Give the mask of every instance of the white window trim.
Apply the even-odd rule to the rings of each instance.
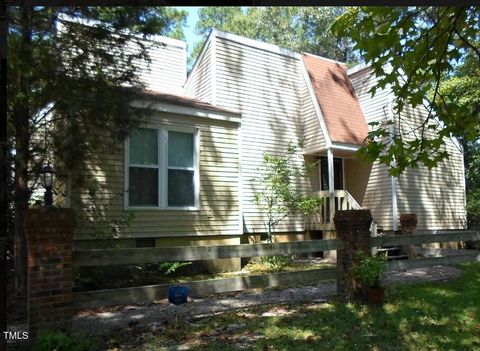
[[[129,154],[130,152],[130,137],[126,138],[125,142],[124,187],[124,208],[130,210],[179,210],[183,211],[188,210],[200,211],[200,159],[199,155],[200,147],[200,133],[198,127],[167,124],[166,125],[154,126],[149,125],[141,126],[138,128],[153,129],[157,130],[157,134],[158,140],[157,144],[158,150],[158,166],[151,166],[130,164]],[[155,168],[159,170],[158,189],[158,206],[129,206],[129,170],[130,166],[137,166],[147,168]],[[168,169],[186,169],[194,171],[194,206],[168,206],[167,202],[168,186]],[[194,150],[193,161],[194,167],[168,167],[168,131],[175,131],[192,133],[194,137]]]

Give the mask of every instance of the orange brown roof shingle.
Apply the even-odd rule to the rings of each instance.
[[[327,127],[328,132],[332,141],[337,142],[356,144],[362,144],[368,133],[368,127],[357,97],[350,79],[347,74],[347,69],[346,65],[333,61],[309,54],[302,53],[302,57],[304,62]]]

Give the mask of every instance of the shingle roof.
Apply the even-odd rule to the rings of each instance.
[[[302,53],[302,56],[327,127],[331,140],[335,142],[339,142],[357,144],[362,144],[368,132],[368,126],[352,84],[347,74],[347,69],[346,65],[316,56],[308,54]]]
[[[236,114],[240,114],[240,112],[225,108],[214,105],[191,97],[181,95],[177,95],[173,94],[150,90],[144,90],[144,94],[157,100],[163,102],[175,105],[196,108],[205,110],[209,110],[219,112],[224,112]]]

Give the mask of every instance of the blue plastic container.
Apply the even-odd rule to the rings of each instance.
[[[185,303],[187,303],[188,299],[189,288],[185,286],[176,285],[174,286],[169,287],[168,294],[168,298],[169,302],[178,305]]]

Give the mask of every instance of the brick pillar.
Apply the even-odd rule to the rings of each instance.
[[[416,213],[411,213],[409,214],[401,214],[400,216],[401,230],[401,234],[404,235],[412,235],[416,228],[418,222]],[[413,245],[404,245],[403,248],[404,253],[410,257],[408,258],[413,258],[416,256],[415,251]]]
[[[334,221],[338,239],[342,240],[344,244],[344,249],[337,251],[337,266],[340,270],[340,275],[337,280],[337,291],[340,296],[350,299],[354,297],[357,290],[357,284],[353,273],[353,269],[358,260],[356,252],[361,251],[367,255],[371,255],[370,240],[370,227],[372,220],[370,210],[345,210],[335,212]]]
[[[29,209],[26,214],[25,223],[25,228],[28,246],[28,322],[31,336],[35,336],[39,330],[54,329],[70,329],[72,317],[72,243],[75,224],[73,209],[42,208],[40,209]]]

